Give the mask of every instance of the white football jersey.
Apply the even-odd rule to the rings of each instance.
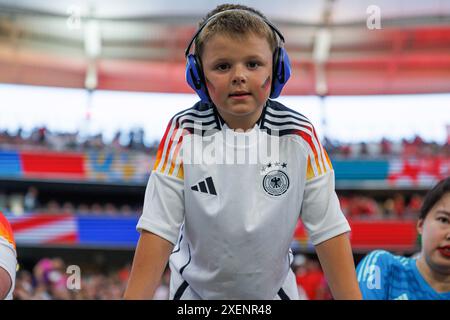
[[[147,186],[143,213],[137,225],[138,230],[147,230],[175,244],[169,263],[172,272],[170,291],[171,299],[299,299],[294,275],[290,267],[292,260],[290,248],[297,220],[301,218],[314,245],[351,230],[340,208],[334,185],[334,174],[330,160],[318,139],[314,128],[307,118],[277,102],[269,100],[265,106],[261,116],[254,128],[246,132],[236,132],[227,126],[214,107],[200,103],[174,116],[168,126],[159,148],[156,161]]]

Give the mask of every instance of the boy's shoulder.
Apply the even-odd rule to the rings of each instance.
[[[191,107],[181,111],[174,115],[170,121],[169,126],[178,129],[183,129],[190,133],[194,133],[198,130],[220,130],[223,124],[223,121],[218,114],[216,109],[210,104],[204,103],[199,101]]]
[[[280,133],[286,134],[291,133],[297,133],[297,130],[300,130],[308,132],[313,133],[314,127],[310,120],[302,114],[292,109],[277,101],[269,100],[268,101],[264,110],[262,123],[262,127],[269,129],[277,129],[281,131]]]
[[[289,118],[300,119],[304,121],[310,122],[308,118],[302,114],[285,105],[280,102],[273,100],[269,99],[266,104],[266,106],[265,111],[269,113],[273,116],[278,116],[282,118],[289,119]]]
[[[277,101],[269,100],[264,111],[261,123],[261,128],[266,130],[270,133],[275,130],[280,137],[286,136],[290,136],[301,141],[305,142],[315,150],[320,144],[319,139],[313,124],[307,117]]]

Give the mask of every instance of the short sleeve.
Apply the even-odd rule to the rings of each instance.
[[[312,243],[316,245],[343,233],[350,231],[350,227],[340,207],[339,201],[335,191],[335,176],[332,164],[325,150],[317,137],[314,127],[311,124],[309,133],[301,132],[298,133],[302,138],[305,153],[306,165],[306,179],[301,212],[301,217]]]
[[[356,270],[357,278],[362,295],[364,300],[384,300],[388,299],[389,279],[391,273],[392,259],[393,255],[388,252],[383,250],[376,250],[368,254],[358,265]]]
[[[146,188],[143,211],[137,225],[137,231],[145,230],[153,233],[175,244],[178,238],[179,230],[184,218],[184,182],[183,163],[181,157],[181,152],[183,136],[187,133],[181,129],[176,118],[173,118],[170,122],[160,143],[157,154],[155,163]]]
[[[344,215],[341,210],[339,201],[334,188],[334,171],[330,171],[306,182],[301,212],[301,218],[313,245],[317,245],[340,234],[350,231],[350,227]]]

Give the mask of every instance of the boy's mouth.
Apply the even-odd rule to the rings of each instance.
[[[236,91],[234,92],[230,94],[229,93],[229,97],[243,97],[251,95],[249,92],[245,91]]]

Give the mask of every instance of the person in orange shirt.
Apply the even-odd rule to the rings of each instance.
[[[6,299],[8,300],[12,299],[12,294],[14,289],[17,263],[16,247],[11,227],[8,221],[0,211],[0,300]]]

